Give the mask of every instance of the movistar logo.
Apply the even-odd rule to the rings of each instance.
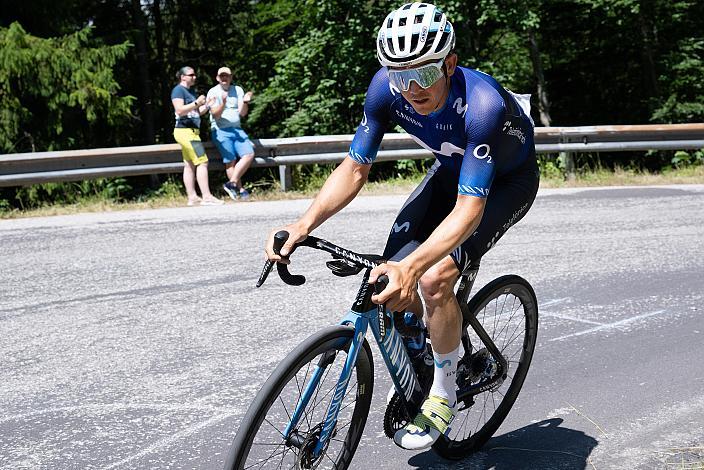
[[[462,105],[463,101],[461,97],[456,99],[452,106],[456,111],[456,112],[464,117],[466,113],[468,108],[468,104]]]
[[[403,230],[404,232],[408,232],[410,228],[410,222],[407,221],[400,225],[400,226],[396,223],[394,223],[393,228],[392,227],[394,233],[398,233]]]
[[[443,363],[438,363],[438,361],[434,359],[434,360],[436,367],[440,368],[444,368],[445,366],[449,366],[451,365],[451,361],[449,358],[441,362]]]

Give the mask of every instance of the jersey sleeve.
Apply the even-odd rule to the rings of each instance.
[[[386,72],[383,67],[374,76],[368,88],[365,100],[363,118],[355,134],[349,150],[348,156],[358,163],[363,164],[371,164],[375,159],[384,134],[390,121],[390,106],[393,99]]]
[[[244,91],[242,87],[238,86],[236,86],[235,89],[237,97],[238,102],[240,102],[243,100],[244,96]]]
[[[180,86],[177,86],[172,89],[171,97],[172,101],[173,99],[177,99],[179,98],[184,100],[184,104],[188,104],[186,102],[187,97],[184,88]]]
[[[494,92],[488,92],[477,98],[474,105],[469,103],[465,125],[467,136],[467,141],[460,172],[458,186],[458,194],[487,198],[496,171],[496,164],[493,154],[498,150],[505,115],[503,102],[499,94]]]

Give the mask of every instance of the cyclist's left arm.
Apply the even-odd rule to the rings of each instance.
[[[385,274],[389,277],[389,285],[383,292],[373,297],[373,301],[379,304],[386,303],[391,310],[404,310],[411,302],[418,282],[424,273],[447,256],[476,230],[482,216],[486,199],[477,197],[458,195],[456,204],[452,211],[420,246],[400,262],[388,262],[373,269],[369,278],[369,283],[374,283],[380,275]]]
[[[400,285],[399,291],[404,292],[416,284],[427,270],[447,256],[476,230],[481,220],[495,171],[495,162],[492,156],[492,148],[497,149],[503,122],[503,107],[499,105],[487,106],[480,112],[475,108],[472,119],[465,125],[468,138],[459,177],[457,201],[451,212],[415,251],[398,263],[393,263],[392,271],[396,271],[397,281]],[[383,274],[385,267],[373,271],[369,282],[374,282],[379,274]],[[377,301],[384,302],[392,296],[391,291],[384,296],[378,296]],[[393,283],[392,276],[388,276]]]

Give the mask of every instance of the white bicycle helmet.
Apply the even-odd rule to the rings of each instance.
[[[444,13],[434,5],[427,3],[416,2],[406,4],[388,14],[379,30],[377,38],[377,56],[382,66],[391,67],[402,67],[413,65],[432,60],[437,61],[445,58],[454,47],[455,43],[454,29]]]

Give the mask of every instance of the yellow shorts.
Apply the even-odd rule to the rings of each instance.
[[[183,158],[184,162],[192,162],[195,166],[209,162],[205,151],[199,135],[199,129],[189,128],[174,128],[174,132],[173,135],[176,141],[181,145]]]

